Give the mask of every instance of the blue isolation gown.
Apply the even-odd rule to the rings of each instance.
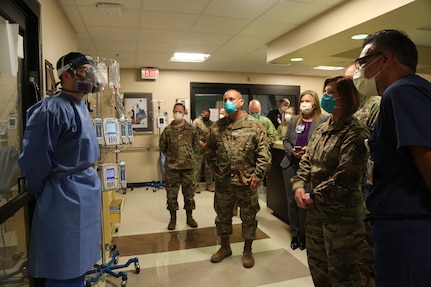
[[[37,103],[27,111],[27,123],[24,135],[23,146],[23,151],[18,160],[20,166],[25,176],[28,191],[36,196],[37,200],[31,230],[31,238],[29,260],[29,271],[32,276],[38,278],[48,278],[61,280],[79,277],[87,271],[100,259],[101,229],[101,187],[100,180],[96,171],[92,166],[99,158],[99,148],[95,133],[89,113],[84,102],[64,93],[59,93]]]

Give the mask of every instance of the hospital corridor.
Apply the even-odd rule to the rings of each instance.
[[[126,193],[117,192],[115,197],[124,199],[124,208],[121,214],[121,221],[112,237],[112,242],[120,252],[118,265],[124,264],[131,258],[139,258],[140,271],[138,275],[133,264],[121,270],[128,273],[127,287],[154,286],[209,286],[228,286],[304,287],[313,286],[306,260],[306,250],[291,250],[290,245],[291,238],[288,225],[273,215],[271,210],[266,205],[266,187],[262,186],[258,188],[261,210],[257,213],[258,225],[256,239],[253,243],[253,253],[256,265],[252,268],[243,268],[241,261],[244,242],[241,236],[241,221],[238,215],[233,217],[234,232],[230,239],[233,255],[216,264],[210,262],[211,255],[220,248],[220,240],[216,233],[214,220],[216,215],[213,206],[214,193],[207,191],[195,194],[196,206],[194,217],[198,224],[198,228],[190,228],[186,223],[186,215],[182,207],[182,195],[179,196],[180,209],[178,213],[176,230],[168,231],[169,213],[166,209],[166,193],[164,189],[155,189],[143,187],[128,189]],[[122,279],[107,275],[99,280],[94,286],[121,286]]]

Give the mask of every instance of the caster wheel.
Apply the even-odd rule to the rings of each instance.
[[[115,265],[118,264],[119,260],[118,256],[115,256],[114,259],[114,263]]]
[[[116,234],[119,230],[119,227],[117,226],[114,231]]]
[[[125,287],[127,282],[128,281],[122,281],[121,286],[121,287]]]
[[[138,262],[135,262],[135,270],[136,274],[139,274],[140,272],[140,266]]]

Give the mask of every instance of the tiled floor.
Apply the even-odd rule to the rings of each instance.
[[[196,209],[193,215],[199,225],[198,229],[192,229],[186,225],[186,217],[183,209],[178,212],[177,228],[173,231],[168,231],[169,214],[165,206],[166,198],[165,189],[160,189],[156,191],[144,187],[128,190],[126,194],[116,193],[117,198],[125,198],[124,210],[122,214],[122,220],[114,239],[125,244],[123,248],[128,255],[121,255],[121,243],[119,247],[120,255],[118,264],[122,264],[135,257],[139,258],[140,272],[136,275],[134,263],[120,271],[126,271],[128,275],[127,287],[146,286],[226,286],[305,287],[313,286],[307,265],[306,252],[298,249],[294,251],[289,248],[290,243],[289,226],[272,215],[270,210],[266,206],[266,192],[264,187],[259,188],[260,201],[261,209],[258,214],[259,239],[255,240],[253,244],[253,252],[255,259],[255,266],[249,269],[243,268],[241,259],[243,244],[240,234],[240,225],[235,230],[231,246],[234,255],[216,264],[210,262],[210,257],[219,247],[214,225],[213,193],[205,191],[195,195]],[[121,286],[121,278],[106,277],[98,281],[96,286]],[[128,241],[132,236],[139,239],[136,248]],[[237,215],[233,220],[234,225],[242,223]],[[179,199],[180,207],[184,202],[180,193]],[[142,246],[139,246],[139,240],[142,240]]]

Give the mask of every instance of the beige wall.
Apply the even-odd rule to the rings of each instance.
[[[42,50],[43,60],[48,60],[55,68],[58,59],[69,52],[73,51],[77,51],[77,43],[76,32],[61,8],[57,0],[39,0],[41,7],[41,26]],[[57,78],[56,70],[54,74]],[[45,68],[42,72],[45,73]]]

